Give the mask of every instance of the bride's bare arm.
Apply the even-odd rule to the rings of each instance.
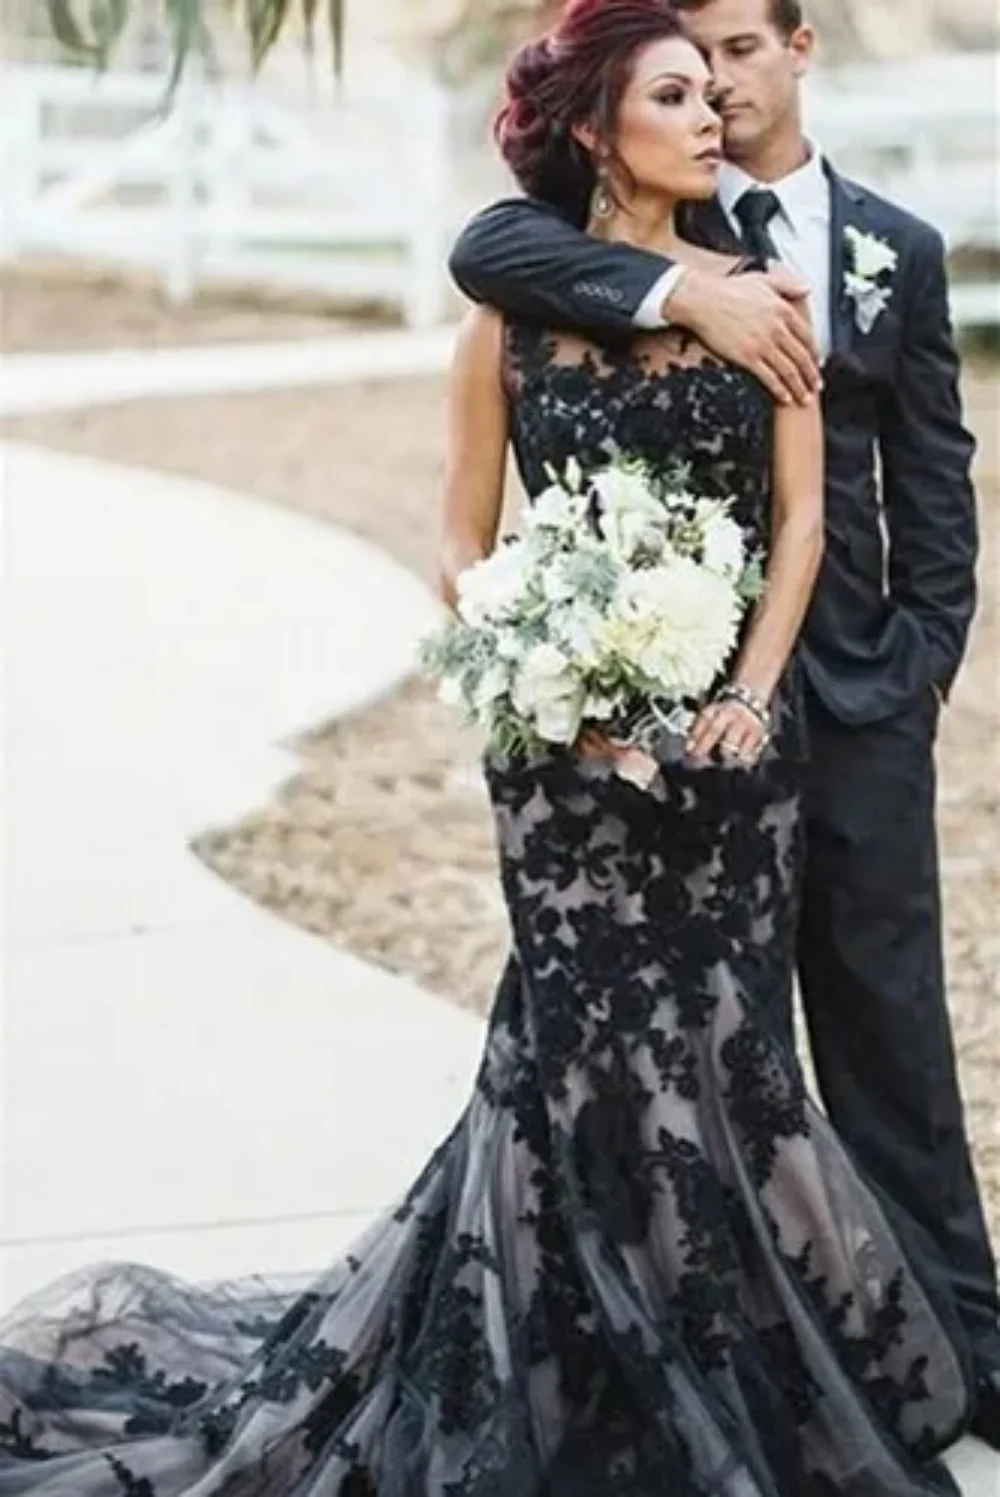
[[[815,585],[823,553],[824,537],[824,450],[822,417],[818,399],[807,406],[776,411],[773,464],[771,542],[765,592],[757,604],[733,678],[769,700],[779,681],[799,635]]]
[[[475,308],[466,318],[461,327],[451,370],[448,392],[448,429],[442,549],[439,572],[439,592],[447,605],[454,608],[458,575],[471,564],[493,552],[502,512],[509,425],[508,406],[502,380],[503,328],[502,318],[489,308]]]
[[[777,686],[802,627],[822,559],[824,539],[824,451],[822,417],[818,398],[807,405],[778,408],[775,417],[772,493],[771,542],[764,595],[758,601],[732,678],[767,703]],[[705,708],[691,734],[690,752],[703,758],[721,743],[754,758],[761,745],[761,726],[750,710],[736,702],[729,701]]]

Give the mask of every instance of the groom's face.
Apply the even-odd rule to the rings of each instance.
[[[726,153],[735,161],[749,165],[755,157],[787,133],[800,130],[800,82],[809,67],[814,47],[814,33],[804,25],[791,32],[782,28],[775,0],[709,0],[683,7],[686,33],[705,55],[713,74],[715,91],[723,122]]]

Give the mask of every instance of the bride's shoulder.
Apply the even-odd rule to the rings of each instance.
[[[572,362],[581,356],[577,350],[594,350],[594,345],[580,335],[564,334],[540,322],[500,312],[490,307],[476,306],[466,313],[459,327],[452,368],[460,376],[481,381],[498,379],[508,392],[519,390],[522,376],[529,370],[557,362]]]
[[[464,378],[487,379],[498,377],[502,369],[506,334],[505,321],[503,314],[491,307],[477,305],[467,311],[460,322],[454,348],[452,367],[454,374]]]
[[[460,349],[476,351],[494,351],[501,348],[505,332],[505,319],[501,312],[490,306],[476,305],[467,310],[460,322],[458,331],[457,344]]]

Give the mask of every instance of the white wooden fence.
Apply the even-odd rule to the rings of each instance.
[[[807,93],[807,120],[811,133],[847,174],[855,176],[939,227],[952,253],[982,251],[984,261],[1000,255],[1000,179],[997,160],[1000,89],[1000,55],[983,53],[933,57],[897,64],[861,65],[812,78]],[[952,302],[955,320],[966,325],[1000,325],[1000,289],[996,277],[983,274],[967,279],[952,275]]]
[[[100,78],[77,68],[0,68],[0,142],[3,154],[0,254],[10,257],[32,253],[86,258],[158,272],[173,299],[187,300],[201,281],[218,277],[395,303],[412,326],[432,324],[444,313],[448,187],[447,97],[425,77],[378,74],[333,102],[310,108],[283,108],[261,90],[247,85],[208,83],[190,75],[165,111],[162,80],[153,77],[112,72]]]
[[[151,76],[36,67],[0,68],[0,147],[3,153],[0,254],[44,253],[88,258],[159,272],[171,296],[182,301],[205,279],[222,278],[392,302],[414,326],[435,322],[446,308],[445,260],[451,229],[449,101],[439,86],[388,59],[348,79],[340,100],[281,106],[272,95],[245,85],[204,83],[190,76],[167,113],[163,111],[162,81]],[[940,226],[951,248],[1000,253],[996,153],[999,60],[996,55],[973,54],[901,64],[851,68],[812,79],[806,101],[811,132],[842,166]],[[961,323],[1000,324],[1000,290],[985,276],[953,285],[954,314]]]

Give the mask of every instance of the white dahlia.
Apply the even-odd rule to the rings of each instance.
[[[668,697],[697,696],[706,692],[735,644],[742,611],[740,599],[730,582],[685,557],[674,556],[664,565],[631,574],[624,578],[606,626],[605,643],[656,683],[657,691]]]

